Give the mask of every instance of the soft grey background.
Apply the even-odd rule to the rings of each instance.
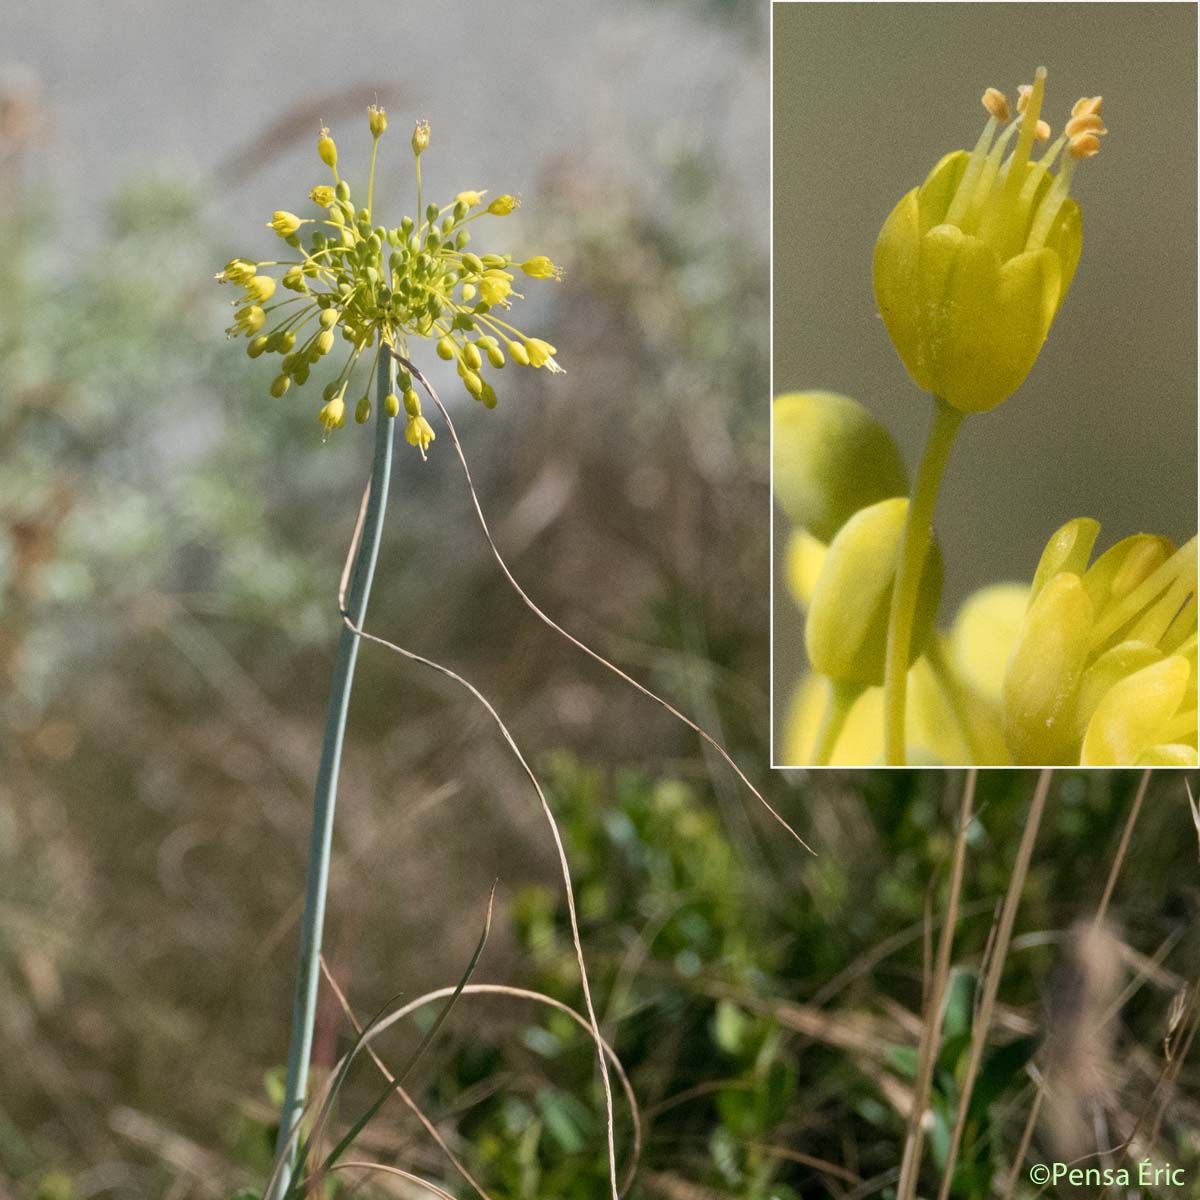
[[[1196,271],[1196,6],[1190,4],[774,4],[774,391],[822,388],[844,392],[869,406],[895,435],[913,471],[925,434],[929,401],[906,374],[876,313],[871,281],[871,253],[882,221],[904,193],[921,181],[944,152],[973,146],[986,117],[978,100],[985,86],[998,86],[1012,99],[1040,64],[1049,70],[1044,115],[1057,133],[1078,96],[1102,94],[1108,134],[1099,156],[1080,165],[1071,191],[1084,213],[1084,248],[1073,286],[1029,379],[1006,404],[965,422],[944,482],[936,520],[946,557],[943,623],[966,594],[986,581],[1029,578],[1047,536],[1063,521],[1085,513],[1102,521],[1101,545],[1145,529],[1183,540],[1195,533],[1197,484]],[[776,713],[781,714],[804,662],[801,620],[777,578],[775,611]],[[786,525],[776,516],[776,564]]]
[[[428,163],[430,189],[460,190],[475,171],[480,185],[517,191],[535,208],[537,181],[548,159],[586,145],[592,166],[620,168],[650,158],[658,138],[692,138],[735,167],[745,186],[730,202],[766,243],[768,87],[752,29],[735,39],[719,24],[696,19],[685,3],[648,6],[623,0],[598,6],[585,0],[511,0],[502,4],[465,0],[419,5],[398,0],[214,2],[195,5],[161,0],[26,3],[0,0],[0,65],[25,64],[41,79],[51,136],[45,140],[37,177],[54,184],[56,212],[88,224],[117,182],[140,172],[187,171],[226,181],[232,228],[244,241],[247,211],[278,209],[280,196],[295,195],[298,163],[316,171],[315,132],[280,156],[271,149],[248,164],[236,159],[293,106],[312,102],[350,154],[374,88],[401,135],[417,116],[431,120],[438,155]],[[386,177],[408,180],[409,163],[395,153],[380,165]],[[320,102],[358,87],[365,92],[344,107]]]

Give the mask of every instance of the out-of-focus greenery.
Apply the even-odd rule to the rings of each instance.
[[[699,157],[683,153],[655,165],[668,201],[649,210],[629,188],[567,162],[544,183],[555,214],[538,239],[570,272],[551,319],[569,373],[459,421],[481,495],[515,571],[547,609],[716,731],[820,853],[812,859],[779,834],[683,729],[535,624],[499,577],[479,535],[447,440],[401,463],[369,627],[458,667],[489,694],[545,771],[575,874],[585,943],[605,1029],[634,1079],[647,1134],[635,1194],[680,1200],[845,1194],[897,1167],[921,1001],[922,921],[942,903],[955,800],[953,778],[904,773],[791,779],[766,773],[767,421],[765,261],[727,218],[722,182]],[[229,254],[194,190],[163,184],[135,187],[115,202],[111,235],[69,274],[44,267],[58,254],[51,226],[22,229],[23,265],[0,358],[0,521],[4,534],[0,858],[0,1192],[51,1198],[223,1196],[263,1181],[287,1025],[310,790],[336,616],[332,599],[366,464],[363,438],[320,444],[316,420],[262,397],[261,374],[221,339],[223,296],[207,278]],[[490,881],[500,878],[498,918],[476,979],[538,987],[577,1007],[581,1001],[547,834],[526,781],[469,697],[367,646],[352,707],[330,906],[328,961],[362,1016],[403,987],[406,998],[454,981],[472,951]],[[522,1003],[464,998],[410,1087],[494,1198],[603,1196],[602,1118],[590,1044],[583,1032]],[[1043,1024],[1062,929],[1093,912],[1133,790],[1130,776],[1070,776],[1057,786],[1030,877],[1000,998],[1005,1007],[955,1197],[981,1197],[1015,1146],[1031,1092],[1022,1064]],[[1148,798],[1113,904],[1129,948],[1161,959],[1123,1005],[1109,1119],[1114,1135],[1149,1096],[1172,998],[1197,967],[1195,847],[1179,780],[1164,776]],[[976,971],[1013,859],[1032,778],[1005,773],[982,786],[956,964]],[[356,1156],[391,1159],[466,1194],[423,1131],[393,1101],[368,1128]],[[1164,1157],[1195,1167],[1198,1078],[1185,1065],[1158,1137]],[[958,992],[934,1103],[952,1105],[965,1009]],[[332,1002],[319,1023],[316,1058],[326,1066],[350,1043]],[[378,1087],[366,1062],[354,1070],[337,1118],[348,1124]],[[379,1043],[388,1062],[414,1043],[418,1022]],[[618,1148],[627,1154],[630,1128],[618,1095]]]

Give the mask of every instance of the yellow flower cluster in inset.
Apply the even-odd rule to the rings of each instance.
[[[1077,763],[1090,766],[1135,765],[1197,765],[1197,538],[1177,549],[1167,538],[1144,534],[1127,537],[1090,562],[1100,526],[1089,518],[1070,521],[1054,534],[1044,551],[1007,670],[1003,692],[1005,733],[1017,763],[1044,764]]]
[[[1062,134],[1036,162],[1030,158],[1035,141],[1048,141],[1052,131],[1040,117],[1046,71],[1039,68],[1033,86],[1021,86],[1015,115],[1002,92],[989,87],[982,96],[988,120],[974,150],[947,153],[922,184],[905,195],[884,223],[874,253],[874,285],[878,308],[903,364],[917,384],[962,412],[986,411],[1008,398],[1022,383],[1037,357],[1074,276],[1083,241],[1080,207],[1068,195],[1078,161],[1096,154],[1106,129],[1100,117],[1101,97],[1078,100]]]
[[[505,193],[486,203],[484,191],[461,191],[449,205],[421,204],[421,157],[431,141],[428,122],[418,122],[412,135],[418,213],[391,227],[374,223],[373,194],[376,151],[388,124],[385,110],[373,104],[367,114],[373,144],[365,207],[357,207],[349,184],[338,171],[338,149],[327,129],[319,131],[317,155],[332,173],[333,183],[314,186],[308,196],[321,215],[307,219],[287,210],[277,210],[267,224],[298,256],[294,258],[260,262],[245,258],[233,258],[215,278],[244,289],[227,334],[250,338],[246,349],[251,358],[280,354],[280,366],[268,389],[276,398],[308,382],[310,371],[334,351],[339,336],[349,346],[335,378],[325,384],[318,419],[326,434],[344,426],[355,368],[366,351],[374,346],[376,361],[384,345],[407,357],[410,337],[434,340],[439,356],[454,363],[467,393],[487,407],[496,407],[497,395],[486,373],[502,369],[508,361],[561,374],[552,344],[526,335],[505,319],[513,301],[524,298],[514,287],[517,271],[534,280],[560,280],[562,271],[542,254],[515,263],[511,255],[473,252],[471,225],[481,216],[507,217],[519,207],[519,198]],[[411,377],[403,371],[397,381],[406,408],[406,440],[424,454],[435,437],[415,400]],[[372,411],[369,390],[352,405],[357,423],[367,422]],[[294,296],[272,301],[279,285]]]

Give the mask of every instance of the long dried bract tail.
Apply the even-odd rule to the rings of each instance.
[[[451,679],[469,691],[491,716],[535,790],[554,840],[566,897],[571,933],[592,1038],[596,1051],[605,1099],[609,1177],[613,1200],[620,1200],[617,1173],[614,1104],[604,1042],[593,1003],[579,928],[568,859],[558,826],[540,782],[502,719],[492,704],[473,684],[450,668],[390,641],[368,632],[353,623],[346,609],[346,595],[353,563],[362,531],[370,492],[369,483],[364,492],[354,532],[339,584],[338,601],[340,614],[345,625],[359,638],[382,646]]]
[[[513,575],[495,542],[484,514],[461,443],[447,409],[426,377],[412,362],[389,347],[392,357],[419,382],[441,413],[463,470],[480,526],[495,558],[506,578],[525,605],[545,624],[584,653],[660,706],[694,732],[714,749],[776,822],[807,851],[815,853],[788,822],[766,799],[745,774],[722,745],[710,734],[664,699],[556,623],[532,600]]]

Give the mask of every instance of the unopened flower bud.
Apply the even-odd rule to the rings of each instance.
[[[791,522],[827,544],[854,513],[883,499],[908,494],[908,484],[903,459],[889,433],[863,406],[849,398],[835,393],[814,391],[784,394],[775,400],[773,408],[773,473],[776,498]]]
[[[336,173],[337,155],[336,145],[327,128],[322,128],[319,135],[318,144],[318,154],[322,161]]]
[[[507,216],[520,206],[520,199],[510,194],[502,194],[491,201],[486,209],[489,214],[499,216]]]
[[[896,496],[865,508],[849,519],[831,543],[814,590],[805,629],[806,647],[815,671],[839,682],[878,686],[883,683],[889,607],[909,500]],[[910,651],[910,661],[915,661],[933,635],[942,582],[941,555],[935,542],[924,565]]]

